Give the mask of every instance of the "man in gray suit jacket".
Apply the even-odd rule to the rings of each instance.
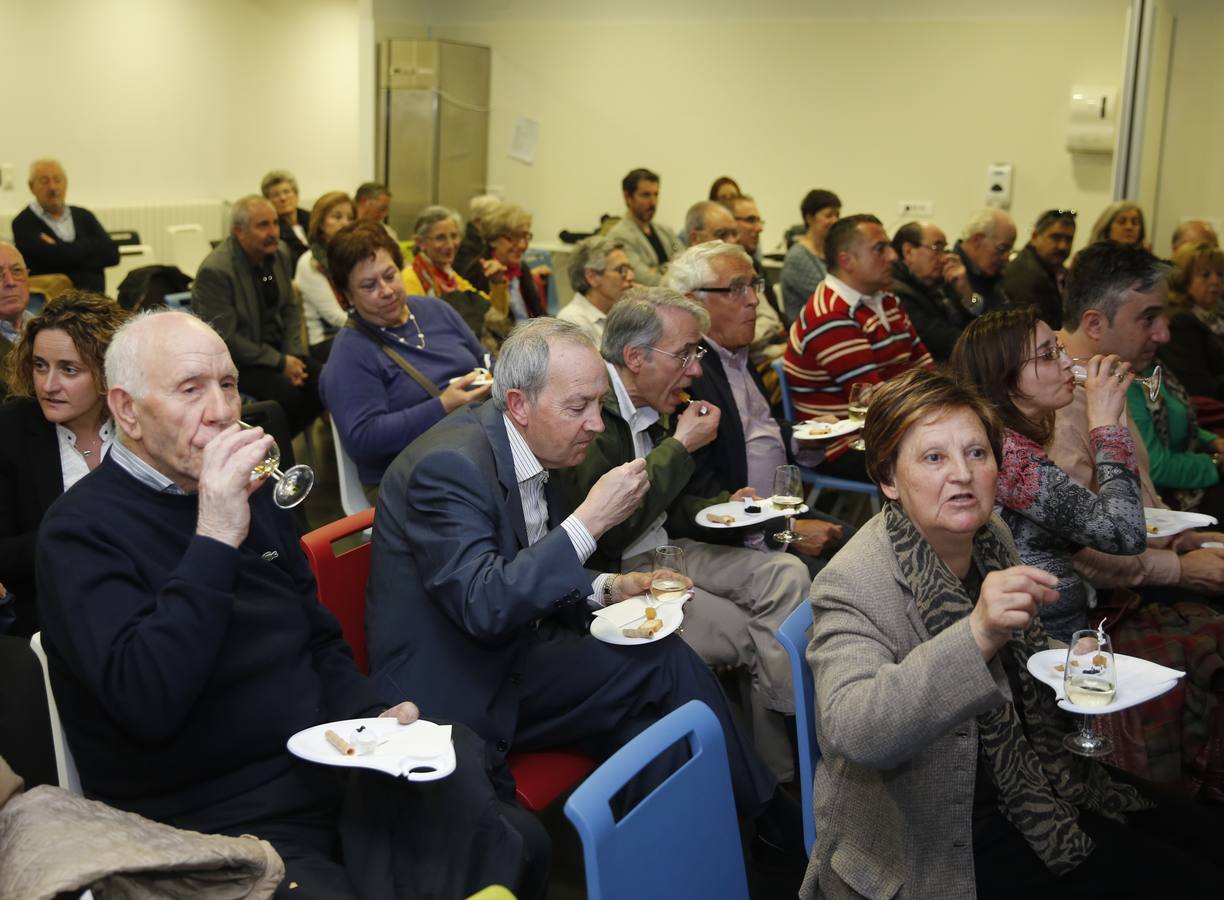
[[[659,284],[666,263],[683,251],[684,247],[673,232],[665,226],[653,222],[658,204],[659,176],[647,169],[634,169],[623,179],[622,185],[626,209],[626,216],[607,233],[609,238],[622,244],[633,270],[637,284],[652,286]]]
[[[261,400],[276,401],[284,410],[293,436],[299,433],[319,415],[323,408],[317,390],[318,365],[307,353],[300,306],[292,291],[293,272],[287,247],[279,240],[279,221],[272,205],[260,195],[248,195],[235,202],[231,212],[231,233],[202,263],[192,287],[192,310],[215,327],[222,336],[238,369],[242,392]]]
[[[461,721],[485,738],[498,764],[510,749],[535,750],[573,743],[602,759],[663,715],[694,698],[705,702],[723,722],[736,801],[742,815],[753,816],[765,809],[760,834],[772,843],[789,839],[775,782],[734,723],[718,682],[696,654],[674,635],[640,646],[615,646],[590,637],[585,627],[590,609],[647,591],[650,573],[594,574],[583,568],[601,536],[636,509],[648,486],[643,459],[607,471],[575,509],[562,509],[547,483],[549,470],[577,464],[602,426],[600,403],[608,385],[605,367],[590,340],[574,324],[542,317],[519,325],[501,348],[492,400],[449,415],[400,453],[383,478],[376,519],[366,618],[372,675],[382,687],[412,684],[423,715]],[[649,788],[678,761],[668,756],[630,786],[631,796]]]

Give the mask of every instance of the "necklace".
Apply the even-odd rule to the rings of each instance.
[[[408,321],[412,323],[417,333],[418,344],[416,349],[423,350],[426,345],[426,341],[425,336],[409,306],[405,302],[405,307],[408,311]],[[392,331],[391,328],[383,326],[382,331],[401,345],[410,348],[411,346],[408,340],[402,336]]]

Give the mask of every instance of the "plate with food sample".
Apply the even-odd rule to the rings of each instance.
[[[1144,508],[1147,535],[1149,539],[1169,537],[1191,529],[1217,524],[1217,518],[1204,514],[1157,508]]]
[[[494,379],[492,373],[487,369],[482,367],[478,367],[471,370],[467,375],[475,375],[477,377],[467,387],[473,388],[491,385]],[[453,383],[466,375],[462,375],[451,378],[449,383]]]
[[[864,422],[847,419],[842,419],[832,423],[811,420],[795,423],[792,430],[792,435],[798,440],[831,440],[860,430]]]
[[[613,644],[629,646],[654,642],[673,633],[683,622],[683,601],[692,595],[689,591],[685,596],[666,602],[648,602],[646,595],[629,598],[596,611],[590,627],[590,633],[599,640]]]
[[[808,507],[801,502],[797,506],[784,509],[774,503],[770,498],[748,501],[731,501],[703,508],[695,516],[696,523],[702,526],[712,528],[742,528],[780,517],[802,514],[808,511]]]
[[[1184,672],[1157,664],[1140,658],[1122,654],[1114,654],[1116,690],[1113,700],[1105,706],[1088,707],[1071,704],[1065,697],[1064,675],[1067,658],[1067,649],[1050,649],[1030,655],[1026,666],[1031,674],[1054,690],[1060,708],[1070,712],[1094,715],[1117,712],[1160,696],[1175,686],[1178,679],[1184,677]]]
[[[287,750],[301,759],[326,765],[372,769],[413,781],[433,781],[448,776],[456,769],[456,759],[451,737],[451,726],[420,720],[402,726],[394,716],[345,720],[317,725],[294,734],[287,742]]]

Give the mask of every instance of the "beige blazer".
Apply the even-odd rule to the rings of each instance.
[[[607,237],[622,244],[629,262],[634,271],[636,282],[641,285],[654,286],[659,284],[665,267],[659,264],[657,256],[646,235],[636,223],[626,214],[608,233]],[[685,250],[684,246],[670,229],[653,220],[651,226],[661,242],[669,261]]]
[[[814,779],[816,841],[800,895],[804,898],[971,898],[976,895],[972,846],[972,811],[978,743],[975,715],[1012,699],[1004,671],[997,660],[986,665],[970,632],[967,619],[933,637],[926,631],[896,561],[881,513],[869,521],[817,576],[811,589],[815,625],[806,656],[814,674],[817,737],[822,755]],[[995,515],[988,524],[1015,553],[1010,532]]]

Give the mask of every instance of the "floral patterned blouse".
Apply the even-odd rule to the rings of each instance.
[[[1121,425],[1092,428],[1089,437],[1094,456],[1099,490],[1096,494],[1079,484],[1053,462],[1039,444],[1011,430],[1005,432],[996,499],[1002,517],[1013,533],[1022,563],[1043,569],[1058,576],[1059,599],[1039,611],[1046,631],[1052,637],[1066,642],[1074,631],[1088,626],[1087,588],[1072,566],[1072,555],[1085,546],[1110,554],[1135,555],[1146,550],[1146,527],[1135,450],[1129,429]]]

